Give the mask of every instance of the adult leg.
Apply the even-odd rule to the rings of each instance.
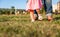
[[[52,0],[44,0],[44,6],[46,13],[46,15],[49,21],[52,20]]]

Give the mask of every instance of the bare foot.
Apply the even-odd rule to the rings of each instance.
[[[49,22],[50,21],[52,20],[52,16],[49,16],[47,17]]]

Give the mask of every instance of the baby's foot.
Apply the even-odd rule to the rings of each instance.
[[[38,20],[43,20],[42,16],[40,16],[42,15],[38,16]]]

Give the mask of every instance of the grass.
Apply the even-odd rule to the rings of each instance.
[[[46,18],[45,15],[43,15],[44,19],[43,21],[38,21],[38,20],[33,23],[30,21],[30,17],[29,14],[24,15],[22,14],[21,14],[17,16],[15,15],[0,15],[0,37],[60,37],[60,15],[59,14],[57,15],[53,14],[53,19],[54,17],[53,21],[49,22]]]

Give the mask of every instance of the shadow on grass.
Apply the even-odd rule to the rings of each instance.
[[[60,17],[57,17],[53,18],[53,21],[58,20],[60,20]],[[48,19],[46,18],[43,19],[44,21],[48,21]]]
[[[48,19],[46,18],[44,18],[43,21],[48,21]]]
[[[54,20],[60,20],[60,17],[56,17],[54,18],[52,19]]]

